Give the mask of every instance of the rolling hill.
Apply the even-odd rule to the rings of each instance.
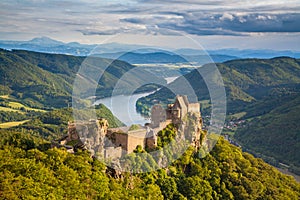
[[[11,50],[14,49],[19,49],[31,51],[35,51],[49,53],[61,54],[65,54],[79,56],[88,56],[96,47],[98,53],[111,53],[113,54],[123,52],[146,53],[163,52],[161,48],[150,46],[119,43],[91,44],[82,44],[75,42],[66,43],[52,39],[48,37],[38,37],[32,39],[28,41],[14,41],[0,40],[0,48]],[[222,62],[233,59],[238,58],[271,58],[281,56],[286,56],[300,58],[300,51],[282,51],[266,49],[218,49],[216,50],[207,50],[208,54],[212,57],[215,62]],[[180,48],[173,51],[175,54],[189,56],[196,56],[203,55],[203,49]]]
[[[300,117],[299,113],[300,111],[300,94],[294,94],[284,98],[284,101],[277,102],[270,110],[247,121],[246,125],[238,128],[234,136],[234,138],[242,144],[244,148],[255,154],[270,157],[267,159],[275,159],[274,165],[278,165],[278,162],[290,165],[289,170],[298,174],[300,174],[300,127],[299,123]],[[271,100],[270,105],[274,104]]]
[[[137,167],[153,168],[153,171],[142,174],[134,174],[127,172],[117,173],[92,156],[86,151],[79,151],[72,154],[67,152],[63,149],[51,148],[51,141],[67,132],[67,122],[72,119],[72,108],[59,108],[46,112],[42,112],[23,124],[13,128],[1,130],[0,147],[0,198],[7,199],[54,199],[127,199],[131,198],[146,199],[203,199],[297,199],[300,195],[300,186],[292,177],[284,175],[271,166],[230,144],[222,138],[218,142],[210,153],[205,158],[200,158],[201,152],[196,152],[194,148],[189,148],[182,157],[166,168],[155,171],[155,166],[146,165],[144,161],[138,154],[133,153],[127,156],[135,161]],[[298,112],[300,101],[298,94],[300,86],[298,77],[299,61],[291,58],[277,58],[270,60],[248,60],[244,61],[250,68],[245,67],[242,60],[219,64],[218,66],[223,75],[230,102],[238,107],[232,107],[230,112],[234,113],[246,108],[247,115],[251,116],[253,124],[249,123],[247,129],[253,129],[249,133],[242,129],[237,133],[237,137],[252,149],[252,143],[258,143],[253,149],[266,152],[271,151],[275,154],[283,152],[281,159],[290,161],[297,165],[298,132],[292,131],[298,128]],[[65,107],[70,98],[74,78],[79,67],[85,58],[81,57],[48,54],[25,51],[12,51],[0,50],[0,73],[3,78],[0,81],[0,89],[3,101],[16,108],[22,106],[26,109],[34,109],[25,105],[30,104],[37,107]],[[97,95],[109,95],[116,82],[129,71],[135,69],[133,65],[120,61],[114,61],[105,72],[103,77],[99,81]],[[200,101],[209,98],[205,85],[201,87],[204,83],[198,75],[193,72],[185,75],[195,90]],[[97,117],[104,117],[108,120],[111,127],[117,127],[123,125],[105,106],[99,105],[95,107]],[[124,82],[124,87],[129,87],[128,83],[138,84],[144,81],[139,75],[134,73],[127,77],[131,82]],[[154,97],[164,99],[173,95],[166,90],[162,89],[155,93]],[[100,66],[110,62],[108,59],[92,58]],[[155,78],[150,74],[145,74],[148,78],[158,82],[163,80]],[[272,149],[261,149],[261,145],[270,145],[275,144]],[[280,121],[285,119],[283,126],[289,130],[280,129]],[[269,80],[268,74],[275,71],[272,77],[277,80]],[[90,73],[96,73],[99,68],[90,68]],[[148,152],[141,152],[143,158],[149,157]],[[282,134],[277,140],[273,133]],[[261,107],[269,109],[262,112]],[[266,139],[268,143],[258,142]],[[13,98],[15,103],[8,102]],[[175,82],[170,84],[176,88]],[[286,146],[278,148],[282,143]],[[255,105],[260,105],[258,111]],[[284,73],[280,72],[281,65]],[[277,98],[281,101],[272,101]],[[86,114],[83,110],[82,117]]]
[[[99,80],[96,95],[100,97],[110,96],[114,87],[124,74],[129,71],[134,71],[134,73],[127,73],[125,81],[123,79],[121,90],[126,94],[126,89],[138,85],[143,85],[146,77],[157,83],[164,83],[164,80],[155,76],[148,72],[135,70],[135,67],[125,62],[94,57],[95,58],[78,57],[65,55],[41,53],[21,50],[16,50],[10,51],[4,50],[0,50],[0,71],[1,77],[0,84],[0,95],[6,95],[10,94],[21,102],[32,107],[37,107],[41,108],[46,107],[66,107],[70,103],[73,86],[73,82],[77,72],[82,63],[87,60],[93,64],[89,69],[89,74],[85,77],[81,77],[83,83],[87,83],[98,80],[91,80],[88,76],[92,77],[101,71],[104,75]],[[108,65],[105,71],[102,69]]]
[[[243,113],[240,119],[246,120],[246,124],[238,128],[236,135],[234,136],[242,146],[246,149],[258,155],[275,158],[276,163],[281,162],[294,165],[293,169],[299,173],[300,161],[299,163],[300,141],[300,128],[298,125],[299,118],[300,76],[300,60],[286,57],[281,57],[270,59],[246,59],[229,61],[216,65],[223,76],[227,98],[227,108],[228,120],[236,114]],[[197,70],[187,74],[170,84],[168,88],[173,88],[179,85],[181,79],[186,79],[193,87],[199,101],[209,99],[209,94],[204,81]],[[160,102],[164,104],[170,103],[174,96],[169,89],[163,88],[155,93],[140,99],[137,103],[138,109],[147,113],[147,109],[156,102]],[[203,106],[202,111],[204,115],[210,114],[209,106]],[[210,67],[208,65],[203,67]]]
[[[125,52],[109,53],[105,53],[99,54],[99,56],[105,58],[116,59],[128,62],[132,64],[155,64],[168,63],[172,64],[179,63],[196,63],[199,65],[201,65],[213,62],[222,62],[235,59],[239,58],[235,56],[223,55],[221,54],[203,55],[203,52],[199,51],[199,55],[191,55],[177,54],[173,52],[165,51],[157,49],[153,49],[154,52],[143,52],[144,49],[140,49],[142,50],[137,50],[133,52]]]
[[[222,63],[218,63],[217,66],[222,76],[226,91],[228,107],[228,114],[231,114],[243,111],[245,107],[261,102],[263,99],[267,99],[271,96],[275,97],[279,95],[289,94],[293,88],[297,88],[300,81],[300,60],[286,57],[278,57],[280,58],[268,59],[245,59],[229,61]],[[181,77],[168,85],[169,89],[164,88],[150,95],[139,100],[142,104],[150,106],[155,99],[165,104],[170,103],[174,97],[171,90],[179,86],[186,79],[192,87],[199,100],[206,100],[210,99],[208,90],[204,80],[198,71],[195,70]],[[210,67],[210,63],[198,69],[201,72],[205,72],[205,69]]]
[[[101,57],[111,58],[120,60],[128,62],[134,64],[144,64],[162,63],[183,63],[187,62],[184,58],[178,55],[172,54],[168,52],[159,52],[147,53],[143,53],[127,52],[129,53],[125,53],[105,54],[100,54]]]

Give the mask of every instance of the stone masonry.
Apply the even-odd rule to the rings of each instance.
[[[56,146],[63,146],[70,149],[71,144],[74,148],[79,147],[84,148],[90,151],[92,155],[104,158],[114,159],[122,157],[122,156],[133,152],[139,144],[143,148],[154,149],[157,145],[157,134],[169,124],[173,124],[177,127],[179,136],[178,136],[189,140],[192,145],[198,148],[201,144],[201,140],[202,120],[200,112],[200,103],[189,103],[187,96],[181,96],[177,95],[174,104],[167,105],[167,109],[165,109],[160,105],[156,105],[152,107],[151,116],[151,123],[140,126],[134,130],[130,130],[130,127],[108,128],[108,124],[107,120],[102,118],[97,120],[69,122],[68,127],[68,135],[64,136],[61,140],[55,142]]]

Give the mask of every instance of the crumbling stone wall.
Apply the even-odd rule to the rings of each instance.
[[[66,145],[76,140],[80,146],[90,151],[94,155],[99,155],[105,158],[118,158],[125,154],[132,153],[138,145],[142,146],[143,148],[154,149],[157,144],[157,133],[168,125],[172,123],[178,128],[178,134],[177,138],[187,140],[196,147],[200,147],[203,136],[201,139],[202,124],[202,120],[200,112],[200,103],[189,103],[186,96],[177,96],[174,104],[168,105],[167,109],[163,109],[160,105],[153,106],[151,120],[151,124],[136,130],[129,131],[129,127],[122,127],[110,129],[107,120],[103,119],[84,121],[68,122],[68,134],[59,141],[59,145]]]

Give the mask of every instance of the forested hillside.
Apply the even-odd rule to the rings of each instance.
[[[217,66],[222,76],[225,87],[227,97],[228,109],[228,114],[230,114],[245,111],[245,106],[250,106],[254,103],[262,102],[271,96],[272,98],[284,95],[288,95],[296,89],[299,93],[300,73],[300,60],[286,57],[279,57],[281,58],[267,59],[251,59],[235,60],[217,64]],[[177,80],[169,84],[168,89],[164,88],[150,95],[139,100],[140,104],[149,107],[152,105],[154,100],[158,100],[162,103],[171,103],[171,101],[175,96],[169,89],[177,88],[182,79],[186,79],[193,88],[199,100],[205,100],[210,99],[208,90],[203,78],[202,77],[199,72],[205,72],[205,68],[212,67],[208,64],[181,77]]]
[[[0,81],[0,95],[10,95],[26,105],[33,107],[45,108],[46,107],[50,108],[65,107],[71,102],[71,98],[74,79],[79,68],[86,58],[87,57],[78,57],[66,55],[40,53],[21,50],[16,50],[10,51],[4,50],[0,50],[0,73],[2,77]],[[96,95],[100,97],[110,96],[115,85],[124,74],[134,68],[134,66],[122,61],[99,58],[93,57],[86,60],[93,59],[93,61],[87,64],[94,63],[94,66],[90,66],[89,74],[103,73],[103,68],[108,65],[102,77],[101,76],[99,82],[95,96]],[[124,82],[122,82],[125,88],[135,84],[143,83],[145,78],[146,77],[159,84],[165,81],[152,75],[151,73],[143,72],[144,77],[138,76],[134,74],[130,74]],[[88,82],[90,81],[88,77],[80,77]],[[126,93],[126,89],[124,89],[124,93]]]
[[[21,132],[2,130],[0,144],[0,199],[129,199],[133,198],[144,199],[248,199],[300,199],[300,186],[292,177],[281,174],[274,168],[246,153],[242,153],[241,150],[222,139],[217,143],[212,152],[202,159],[191,148],[179,159],[166,169],[140,174],[121,173],[118,178],[98,160],[91,158],[88,152],[80,151],[74,154],[68,153],[62,149],[48,149],[46,141]]]
[[[276,165],[281,162],[291,165],[291,170],[298,173],[300,172],[299,154],[300,150],[300,128],[298,124],[300,108],[299,109],[300,85],[300,60],[286,57],[269,59],[249,59],[228,61],[217,66],[223,78],[227,97],[227,104],[228,124],[232,119],[239,120],[246,120],[245,125],[237,127],[237,134],[234,136],[243,147],[259,156],[268,157],[267,160]],[[167,89],[165,88],[155,93],[140,99],[137,103],[139,110],[147,113],[147,108],[150,108],[153,103],[159,101],[166,104],[175,96]],[[178,79],[187,79],[194,89],[199,101],[209,99],[209,94],[204,81],[196,70]],[[210,114],[209,105],[202,104],[202,111],[203,115]],[[176,87],[178,80],[169,85],[170,88]],[[210,67],[208,65],[203,67]]]
[[[117,174],[98,160],[91,157],[88,151],[80,150],[72,154],[63,149],[51,148],[51,141],[60,137],[66,133],[68,121],[73,120],[73,110],[66,107],[71,98],[72,86],[75,75],[84,57],[46,54],[26,51],[10,51],[0,50],[0,72],[4,78],[0,80],[1,102],[1,122],[13,120],[26,120],[19,125],[8,129],[0,129],[0,199],[129,199],[133,198],[144,199],[300,199],[300,186],[292,177],[284,175],[269,165],[236,147],[230,144],[222,138],[208,155],[204,158],[200,158],[200,153],[191,147],[182,156],[167,168],[141,174],[127,173]],[[274,155],[278,152],[285,152],[280,158],[293,162],[295,166],[300,162],[296,159],[298,146],[297,123],[298,119],[296,115],[299,103],[298,96],[300,79],[298,79],[299,61],[291,58],[279,58],[270,60],[246,60],[250,68],[242,66],[242,61],[234,61],[217,65],[224,76],[229,105],[229,113],[233,114],[245,110],[244,117],[248,119],[247,130],[240,130],[236,137],[251,148],[252,143],[259,144],[253,149],[266,152],[272,151]],[[109,95],[119,78],[135,67],[120,61],[114,61],[107,70],[99,83],[97,94],[101,96]],[[198,86],[205,83],[195,72],[185,75],[194,88],[200,100],[204,100],[208,98],[207,88]],[[112,128],[124,125],[104,106],[99,104],[95,109],[97,117],[105,117]],[[272,149],[260,149],[265,143],[260,143],[259,139],[267,140],[270,147],[278,141],[272,136],[271,140],[269,133],[278,134],[285,132],[285,142],[281,142],[286,148],[276,146]],[[160,145],[170,142],[175,133],[171,126],[158,135]],[[151,104],[148,100],[159,99],[163,102],[167,98],[172,99],[172,95],[163,89],[144,99]],[[150,169],[140,157],[133,153],[127,156],[131,161],[136,163],[136,167],[146,167]],[[142,153],[142,157],[149,158],[150,154],[143,150],[137,148],[135,152]],[[287,131],[276,127],[281,127],[281,119],[286,119],[285,127],[291,130]],[[76,111],[84,118],[89,113],[88,109]],[[101,65],[111,61],[105,59],[93,58]],[[142,77],[129,77],[136,83],[143,82]],[[267,77],[269,73],[273,73],[272,80]],[[262,134],[255,137],[250,136],[254,133]],[[247,72],[252,69],[260,73]],[[95,67],[90,73],[97,73]],[[276,126],[267,126],[274,122]],[[280,71],[282,64],[284,73]],[[261,75],[263,80],[258,79]],[[54,107],[65,107],[59,109]],[[255,125],[250,124],[257,121]],[[161,96],[163,91],[165,96]]]
[[[284,163],[290,165],[289,170],[295,173],[300,174],[300,129],[299,121],[300,119],[300,95],[291,95],[288,100],[286,97],[284,102],[277,102],[276,107],[262,115],[249,119],[245,126],[239,127],[234,137],[243,144],[244,148],[258,155],[261,153],[277,160],[277,162],[270,160],[274,165],[278,165],[278,162]]]

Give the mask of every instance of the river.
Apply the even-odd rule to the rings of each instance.
[[[128,126],[132,125],[133,124],[139,124],[143,125],[146,123],[150,122],[150,119],[148,119],[144,117],[136,111],[136,101],[140,98],[148,95],[154,92],[147,92],[149,93],[134,94],[129,96],[125,95],[120,95],[106,98],[100,99],[95,102],[96,105],[101,103],[108,107],[116,117]]]
[[[127,95],[122,95],[114,96],[97,100],[94,104],[97,105],[101,103],[108,107],[116,117],[128,126],[132,125],[133,124],[139,124],[143,125],[150,122],[150,119],[143,116],[136,111],[136,101],[140,98],[148,95],[153,93],[155,92],[149,92],[145,93],[135,94],[129,96]],[[177,77],[168,77],[164,79],[166,79],[167,83],[173,82]]]

